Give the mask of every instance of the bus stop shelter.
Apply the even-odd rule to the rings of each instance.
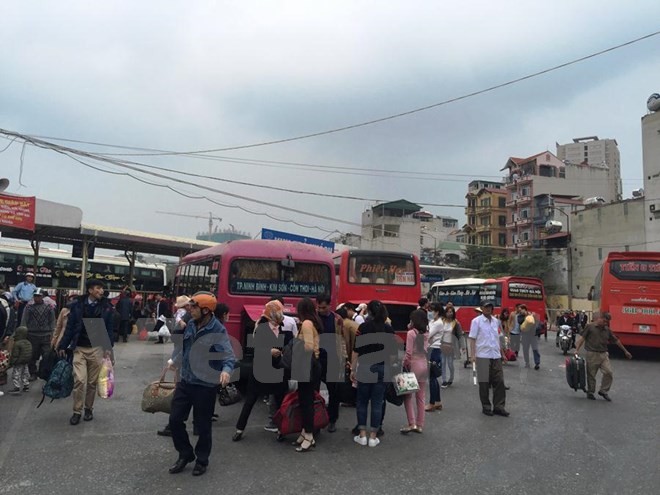
[[[181,258],[190,253],[216,245],[216,243],[165,235],[133,231],[119,228],[87,224],[82,222],[83,213],[80,208],[37,198],[25,198],[35,200],[31,202],[25,202],[34,209],[27,212],[33,217],[28,229],[25,225],[14,225],[8,220],[12,213],[7,210],[0,212],[4,218],[0,218],[0,232],[2,238],[19,239],[30,241],[34,254],[34,267],[36,271],[40,245],[44,242],[70,245],[79,247],[82,268],[80,289],[83,290],[87,275],[87,266],[91,247],[122,251],[129,262],[129,279],[132,285],[137,254],[141,253],[176,257]],[[3,194],[3,197],[22,199],[21,196]]]

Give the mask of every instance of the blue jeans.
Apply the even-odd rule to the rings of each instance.
[[[429,377],[430,397],[430,404],[441,403],[440,386],[437,378],[433,378]],[[440,366],[442,365],[442,354],[440,348],[432,348],[429,357],[429,361],[432,361],[436,363]]]
[[[371,431],[376,432],[380,427],[382,423],[384,395],[385,395],[384,368],[384,364],[373,364],[370,368],[371,372],[377,374],[379,380],[375,383],[368,383],[358,382],[357,391],[356,410],[359,430],[366,430],[369,402],[371,402],[371,422],[370,420]]]

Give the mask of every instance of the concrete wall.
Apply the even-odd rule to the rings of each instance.
[[[533,195],[547,194],[571,196],[580,196],[585,199],[591,197],[602,196],[606,202],[614,201],[617,198],[611,194],[608,179],[608,170],[604,168],[591,167],[570,165],[566,165],[566,178],[557,178],[537,176],[533,176]]]
[[[645,233],[647,244],[644,250],[653,251],[660,251],[660,111],[644,116],[642,120],[643,173],[644,177],[644,209]],[[651,205],[655,205],[655,213],[651,212]]]
[[[612,139],[592,140],[566,144],[557,146],[557,155],[560,159],[568,161],[572,163],[581,163],[586,160],[590,165],[597,165],[603,163],[608,166],[608,196],[602,196],[608,201],[614,201],[621,198],[622,192],[622,186],[620,166],[620,155],[616,141]]]
[[[634,199],[582,210],[573,214],[571,221],[571,240],[573,275],[573,294],[575,298],[586,298],[605,259],[609,252],[645,250],[644,211],[644,199]]]

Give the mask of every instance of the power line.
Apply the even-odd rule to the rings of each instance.
[[[527,80],[562,69],[642,41],[658,35],[660,30],[634,39],[552,67],[545,69],[511,80],[460,96],[452,98],[436,103],[399,113],[376,119],[332,129],[288,138],[244,145],[229,147],[179,152],[162,152],[146,153],[140,156],[182,155],[230,151],[267,146],[317,137],[341,132],[371,125],[403,117],[453,103],[500,89]]]

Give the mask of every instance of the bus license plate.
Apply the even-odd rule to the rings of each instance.
[[[651,328],[650,325],[639,325],[639,331],[643,333],[647,333],[650,332]]]

